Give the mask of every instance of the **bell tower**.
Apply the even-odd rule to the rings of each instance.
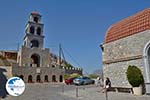
[[[39,48],[43,48],[43,41],[44,43],[43,39],[44,41],[43,30],[43,26],[44,26],[41,22],[41,15],[37,12],[32,12],[29,17],[25,30],[24,44],[23,45],[29,48],[33,48],[34,47]]]
[[[18,62],[20,66],[24,66],[37,67],[45,67],[49,65],[50,63],[50,57],[49,55],[50,53],[48,48],[44,48],[43,45],[44,47],[44,41],[43,30],[44,24],[42,24],[41,19],[42,16],[37,12],[32,12],[29,16],[25,29],[25,35],[23,40],[23,44],[19,51],[18,56],[17,62]]]

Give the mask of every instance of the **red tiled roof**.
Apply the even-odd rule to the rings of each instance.
[[[34,11],[30,14],[40,15],[38,12]]]
[[[121,21],[116,23],[109,27],[109,28],[106,33],[104,43],[108,43],[114,41],[125,37],[130,36],[137,33],[150,29],[150,8],[148,8],[134,15],[122,20]]]

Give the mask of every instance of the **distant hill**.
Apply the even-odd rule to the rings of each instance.
[[[93,74],[97,75],[101,77],[102,75],[102,69],[98,69],[94,71]]]

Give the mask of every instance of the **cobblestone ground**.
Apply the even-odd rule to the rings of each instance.
[[[54,84],[50,83],[52,84],[26,84],[26,88],[24,93],[21,96],[17,97],[13,97],[8,95],[7,98],[3,99],[0,99],[0,100],[150,100],[150,96],[142,95],[144,96],[135,96],[131,94],[127,93],[121,93],[109,92],[108,94],[108,98],[106,99],[106,95],[104,93],[98,92],[100,91],[100,87],[97,87],[93,85],[83,86],[77,86],[71,85],[69,86],[61,84]]]

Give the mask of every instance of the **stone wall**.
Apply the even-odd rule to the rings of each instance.
[[[28,48],[24,46],[22,46],[21,51],[20,51],[18,56],[20,56],[17,58],[20,58],[19,61],[18,60],[20,66],[26,66],[24,65],[30,66],[31,62],[31,58],[32,54],[38,54],[40,57],[40,66],[49,66],[47,65],[51,64],[50,56],[49,49],[47,48],[42,48],[44,49],[38,48],[33,48],[35,47],[31,48]]]
[[[36,67],[22,66],[13,65],[13,69],[12,71],[13,75],[21,76],[22,75],[25,77],[23,78],[25,82],[28,82],[28,76],[31,75],[32,75],[33,81],[34,82],[36,82],[36,78],[38,74],[39,76],[40,74],[41,82],[44,82],[44,78],[46,74],[48,77],[48,81],[51,82],[52,82],[52,76],[55,75],[56,77],[56,81],[59,82],[60,76],[63,76],[65,72],[65,71],[64,69],[60,69],[59,66],[57,66],[53,68],[52,66],[48,67]]]
[[[104,78],[105,77],[109,77],[112,83],[112,86],[117,87],[131,87],[128,82],[127,80],[126,73],[127,69],[129,65],[135,65],[139,67],[141,69],[142,73],[144,72],[143,63],[143,59],[135,59],[137,60],[133,60],[120,62],[108,64],[104,64],[103,67]],[[144,76],[146,75],[144,74],[143,74]]]
[[[80,68],[64,68],[65,70],[65,74],[70,74],[77,73],[81,75],[83,74],[82,71],[82,69]]]
[[[126,72],[128,66],[131,65],[135,65],[139,66],[142,71],[145,79],[144,68],[143,55],[143,51],[145,46],[148,41],[150,41],[150,30],[146,30],[148,31],[144,31],[137,34],[132,35],[122,39],[117,40],[113,42],[107,43],[103,45],[104,49],[103,54],[103,67],[104,77],[110,77],[111,81],[112,81],[112,85],[117,86],[121,86],[126,87],[131,86],[128,83],[125,72]]]

